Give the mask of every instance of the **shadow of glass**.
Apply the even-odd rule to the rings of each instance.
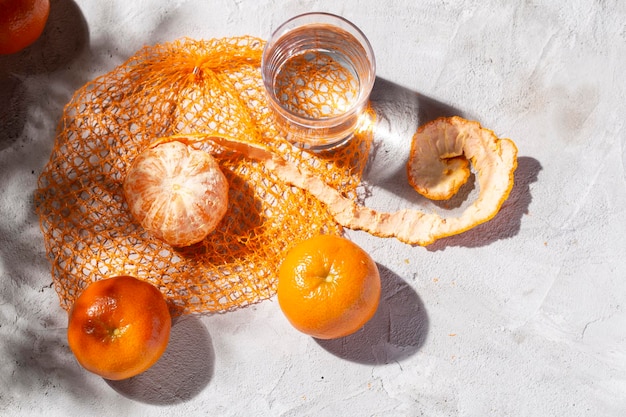
[[[411,128],[408,133],[410,140],[417,127],[440,117],[458,116],[467,117],[461,110],[450,105],[424,95],[385,79],[377,77],[370,96],[370,102],[372,107],[375,111],[378,119],[377,121],[389,126],[397,125],[401,127],[407,126]]]
[[[429,329],[429,320],[423,303],[415,291],[401,278],[390,270],[379,264],[382,286],[381,298],[379,306],[374,316],[362,329],[355,333],[342,338],[326,340],[314,339],[320,346],[329,352],[343,359],[359,363],[374,365],[380,365],[400,361],[409,357],[416,353],[424,343]]]
[[[119,381],[105,380],[114,390],[124,396],[139,402],[156,405],[167,405],[181,403],[191,400],[207,386],[213,376],[215,356],[210,335],[198,316],[184,316],[175,320],[171,331],[169,344],[165,352],[158,362],[146,371],[134,377]]]
[[[76,59],[85,49],[88,44],[88,28],[85,20],[80,10],[73,0],[59,0],[51,2],[50,14],[42,35],[31,45],[18,53],[7,55],[0,55],[0,102],[5,104],[0,107],[0,138],[0,150],[5,149],[15,142],[22,132],[25,126],[26,106],[27,95],[22,81],[24,76],[48,73],[58,70]]]
[[[479,247],[487,245],[496,241],[513,237],[520,232],[522,216],[528,213],[528,209],[532,199],[529,185],[537,181],[538,175],[542,168],[540,162],[530,157],[519,157],[518,166],[514,175],[514,185],[507,200],[503,204],[497,215],[489,221],[460,234],[441,239],[426,247],[429,251],[442,250],[449,246],[474,247]]]
[[[439,117],[444,117],[456,115],[464,116],[460,110],[451,106],[408,89],[385,79],[377,78],[372,91],[370,103],[376,115],[376,121],[374,127],[374,141],[363,177],[364,181],[386,188],[406,198],[406,192],[396,187],[402,178],[406,179],[406,170],[405,166],[409,156],[412,137],[420,126]],[[412,196],[417,194],[413,192]]]

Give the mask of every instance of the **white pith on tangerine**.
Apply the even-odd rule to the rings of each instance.
[[[211,155],[179,141],[173,141],[160,144],[144,151],[136,159],[128,171],[123,186],[126,199],[133,217],[150,233],[173,246],[187,246],[203,240],[210,232],[214,230],[226,213],[228,204],[228,183],[217,162]]]

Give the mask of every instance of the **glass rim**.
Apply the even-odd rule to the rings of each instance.
[[[283,116],[288,118],[302,126],[314,128],[316,127],[315,123],[324,122],[328,123],[338,121],[349,118],[356,112],[363,108],[368,100],[376,78],[376,62],[374,52],[372,46],[367,37],[362,30],[349,20],[341,16],[326,12],[307,12],[292,17],[280,24],[272,33],[270,37],[264,46],[261,58],[261,70],[262,80],[268,97]],[[366,81],[366,87],[367,93],[358,98],[353,105],[343,113],[335,116],[319,118],[304,117],[290,110],[283,107],[272,92],[272,80],[267,78],[265,68],[269,53],[275,43],[292,30],[304,25],[316,23],[328,24],[336,26],[344,30],[349,29],[355,33],[350,33],[362,46],[367,55],[371,71],[371,75]],[[290,26],[300,20],[306,21],[299,25]]]

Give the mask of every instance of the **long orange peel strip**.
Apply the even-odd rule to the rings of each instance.
[[[517,148],[511,140],[497,138],[493,132],[483,128],[476,122],[471,122],[458,117],[438,119],[421,127],[415,136],[412,148],[421,149],[425,146],[439,149],[439,154],[432,152],[428,154],[413,152],[408,164],[410,168],[417,154],[431,158],[455,154],[467,158],[476,170],[480,191],[477,200],[463,211],[460,217],[444,218],[436,214],[413,209],[403,209],[392,213],[377,211],[357,203],[326,183],[318,176],[304,166],[287,161],[263,145],[220,135],[198,134],[172,136],[159,141],[181,140],[188,143],[210,141],[221,147],[227,148],[260,162],[284,182],[305,190],[325,204],[339,225],[355,230],[362,230],[379,237],[394,237],[407,244],[426,246],[441,238],[461,233],[489,220],[497,214],[502,204],[507,198],[513,186],[514,172],[517,165]],[[421,141],[429,141],[424,146]]]

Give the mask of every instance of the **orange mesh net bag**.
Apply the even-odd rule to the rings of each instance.
[[[264,164],[218,141],[202,140],[202,134],[226,137],[271,149],[276,157],[317,176],[347,199],[354,200],[371,143],[371,131],[360,131],[348,145],[330,153],[308,153],[295,148],[284,139],[266,102],[260,70],[260,61],[264,42],[251,36],[197,41],[187,39],[146,47],[116,69],[90,82],[76,92],[64,110],[50,159],[40,177],[35,200],[56,290],[63,308],[69,310],[80,293],[91,282],[116,275],[132,275],[152,283],[164,293],[176,314],[221,312],[256,303],[275,295],[277,267],[291,244],[320,233],[340,234],[342,229],[324,203],[305,190],[282,180]],[[174,247],[146,232],[133,218],[124,197],[123,185],[127,170],[138,155],[161,138],[175,135],[195,136],[194,146],[214,155],[229,184],[227,213],[215,230],[200,242],[183,248]]]

